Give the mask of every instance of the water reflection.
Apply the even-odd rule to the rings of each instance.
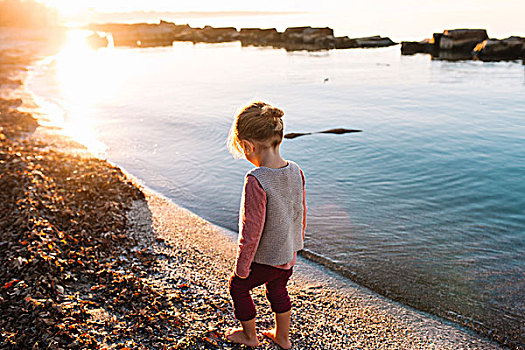
[[[112,48],[94,50],[87,44],[86,37],[92,33],[82,30],[73,29],[68,31],[66,43],[57,55],[46,59],[42,63],[47,70],[52,70],[55,81],[51,86],[58,86],[57,99],[53,101],[37,101],[41,106],[42,111],[48,117],[42,120],[42,124],[61,128],[64,133],[87,147],[90,152],[102,156],[106,150],[106,145],[98,139],[93,119],[98,105],[114,97],[121,83],[121,77],[115,75],[111,68],[116,59]]]

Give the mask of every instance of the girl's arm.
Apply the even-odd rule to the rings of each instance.
[[[253,261],[262,233],[264,226],[266,214],[266,194],[256,178],[252,175],[248,175],[245,184],[243,198],[241,205],[240,221],[239,226],[239,237],[236,263],[235,274],[241,278],[247,278],[250,272],[250,266]]]
[[[306,203],[306,197],[305,182],[305,178],[304,174],[302,170],[300,170],[301,175],[303,184],[303,233],[303,242],[305,238],[305,233],[307,222],[307,213],[308,209]]]

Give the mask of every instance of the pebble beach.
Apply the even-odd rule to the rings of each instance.
[[[300,257],[289,285],[289,290],[293,304],[291,338],[295,349],[498,349],[503,347],[452,324],[391,301],[347,280],[329,270]],[[230,327],[236,326],[227,288],[227,282],[232,270],[235,253],[235,242],[224,230],[213,225],[155,193],[146,191],[146,200],[136,201],[133,208],[129,213],[132,224],[132,231],[157,258],[155,283],[162,286],[189,284],[187,292],[192,295],[186,309],[193,310],[191,314],[192,322],[186,326],[183,337],[178,341],[187,348],[199,347],[197,340],[205,339],[223,349],[238,348],[224,340],[223,332]],[[264,295],[264,287],[255,289],[254,298],[258,310],[257,322],[259,329],[271,328],[273,324],[273,316]],[[262,337],[261,349],[275,349],[280,348]]]
[[[139,180],[109,162],[93,157],[80,145],[51,129],[40,127],[29,113],[19,111],[19,107],[32,104],[26,95],[17,96],[17,92],[23,84],[26,60],[19,57],[26,52],[2,52],[2,99],[0,139],[0,187],[2,195],[0,210],[0,249],[1,253],[0,290],[0,348],[69,349],[241,349],[245,347],[228,342],[223,335],[227,329],[236,326],[228,290],[228,280],[232,272],[236,246],[234,234],[216,226],[180,207],[161,195],[139,185]],[[299,258],[289,286],[293,306],[291,337],[294,349],[499,349],[504,347],[459,326],[384,298],[305,258]],[[273,317],[264,296],[264,288],[256,288],[254,298],[258,310],[257,323],[259,330],[272,327]],[[261,338],[261,349],[278,349],[270,340]]]

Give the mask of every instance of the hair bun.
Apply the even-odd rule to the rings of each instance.
[[[282,118],[284,114],[283,110],[279,109],[279,108],[268,105],[267,105],[262,108],[262,113],[260,114],[264,117],[269,118]]]

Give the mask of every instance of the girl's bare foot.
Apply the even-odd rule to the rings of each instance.
[[[237,343],[243,344],[252,347],[256,347],[260,344],[257,337],[253,338],[248,337],[242,328],[237,328],[235,329],[231,329],[226,332],[226,338],[231,341]]]
[[[270,329],[272,330],[263,331],[262,334],[272,340],[280,346],[285,349],[291,349],[292,345],[288,337],[284,338],[285,337],[277,337],[276,334],[276,329]]]

